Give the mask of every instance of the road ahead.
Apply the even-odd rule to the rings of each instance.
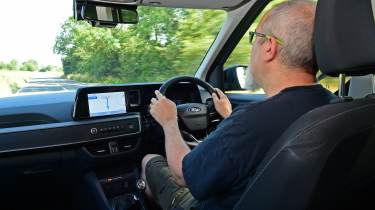
[[[48,72],[38,72],[38,74],[33,75],[27,82],[27,83],[17,91],[17,94],[31,93],[44,92],[48,92],[69,91],[75,90],[83,86],[87,86],[87,84],[81,83],[71,80],[66,79],[62,79],[61,76],[55,75]]]
[[[80,87],[87,86],[87,84],[75,82],[75,81],[65,79],[61,79],[62,72],[40,72],[18,71],[14,71],[0,70],[0,98],[10,96],[17,94],[30,94],[38,92],[64,91],[75,90]]]

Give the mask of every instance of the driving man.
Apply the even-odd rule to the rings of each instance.
[[[159,155],[146,155],[142,160],[143,176],[147,183],[146,194],[151,197],[164,209],[178,208],[187,209],[232,209],[244,191],[249,181],[256,172],[256,168],[272,145],[291,124],[301,116],[310,110],[328,103],[334,96],[316,82],[317,67],[314,58],[312,38],[315,12],[315,3],[306,0],[282,2],[264,15],[256,31],[250,32],[250,41],[253,46],[250,66],[252,78],[266,93],[267,99],[261,102],[242,105],[232,111],[230,102],[223,92],[217,90],[218,94],[212,94],[216,110],[224,119],[219,125],[202,143],[191,151],[182,138],[178,127],[176,105],[156,90],[156,97],[151,100],[150,111],[155,120],[162,126],[165,136],[166,159]]]

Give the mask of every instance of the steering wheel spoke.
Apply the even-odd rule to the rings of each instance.
[[[198,145],[202,141],[197,139],[192,133],[203,133],[206,135],[211,129],[214,124],[216,128],[217,121],[220,121],[220,117],[214,108],[214,104],[212,98],[210,98],[204,103],[189,103],[179,104],[177,107],[179,122],[182,128],[181,131],[184,137],[188,139],[187,142],[190,146],[194,146]],[[162,85],[159,90],[163,95],[166,95],[167,90],[171,87],[177,83],[184,82],[189,82],[193,84],[197,85],[205,89],[211,95],[216,92],[214,88],[209,84],[197,78],[193,77],[185,76],[180,77],[175,77],[169,80]]]
[[[203,142],[202,140],[198,140],[195,136],[188,132],[184,130],[181,130],[181,133],[187,145],[194,148],[194,147],[198,146],[201,142]]]

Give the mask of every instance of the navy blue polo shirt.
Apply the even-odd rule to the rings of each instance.
[[[216,130],[209,135],[203,142],[184,157],[182,169],[185,181],[191,193],[200,203],[199,209],[213,210],[232,209],[242,194],[256,168],[272,145],[290,125],[305,113],[315,108],[329,103],[335,96],[320,85],[315,85],[311,86],[302,86],[287,88],[280,92],[280,93],[261,102],[245,104],[234,109],[231,115],[220,123]]]

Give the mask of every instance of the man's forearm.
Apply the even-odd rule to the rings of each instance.
[[[165,136],[165,143],[167,160],[170,168],[172,172],[177,180],[177,185],[178,183],[181,187],[186,186],[182,171],[182,161],[185,155],[189,153],[190,149],[186,144],[181,135],[178,125],[177,121],[166,124],[163,128]]]

